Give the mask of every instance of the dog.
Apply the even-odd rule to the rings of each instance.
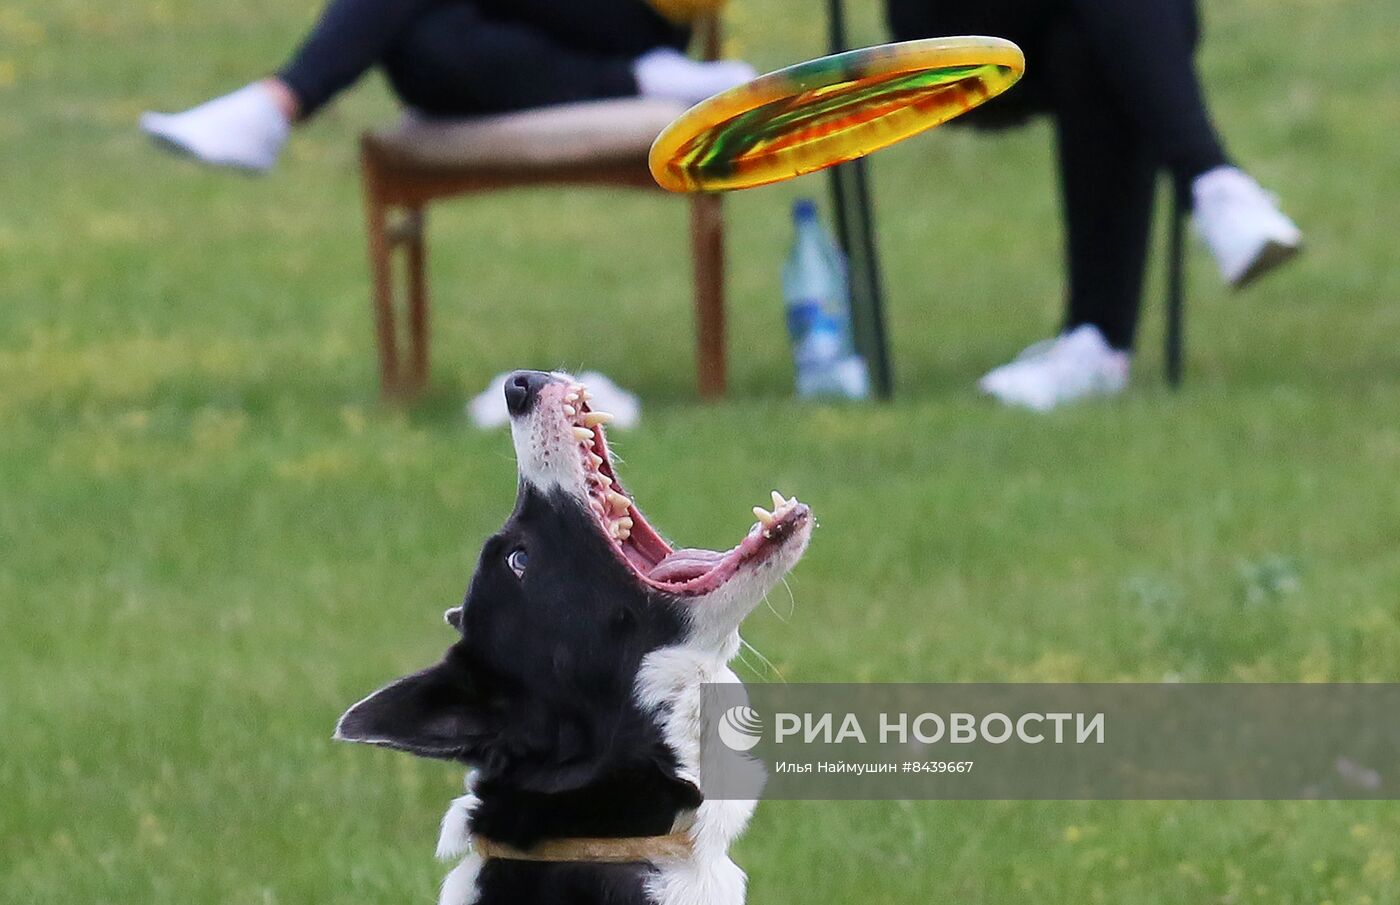
[[[814,524],[809,507],[773,492],[774,511],[753,507],[757,520],[739,545],[726,552],[673,548],[651,527],[618,480],[603,429],[610,416],[591,409],[588,390],[566,374],[524,371],[511,374],[504,387],[520,477],[514,513],[484,545],[463,604],[444,616],[460,636],[437,665],[387,685],[354,705],[340,719],[334,737],[467,764],[467,793],[453,802],[442,822],[438,855],[460,861],[444,880],[439,905],[590,903],[613,905],[743,905],[746,877],[727,852],[748,823],[756,802],[704,799],[700,750],[712,727],[702,705],[704,683],[738,683],[727,662],[739,651],[739,624],[803,555]]]

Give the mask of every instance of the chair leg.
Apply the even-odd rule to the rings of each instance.
[[[404,244],[407,269],[409,334],[409,360],[406,384],[408,392],[416,394],[426,386],[429,367],[429,337],[428,306],[425,269],[426,265],[425,242],[426,222],[424,209],[419,205],[408,209],[405,213],[402,228],[402,240]]]
[[[702,399],[714,399],[725,395],[727,382],[726,369],[724,290],[724,250],[722,204],[719,195],[699,194],[693,197],[691,207],[691,234],[694,274],[696,315],[698,392]]]
[[[397,396],[401,390],[398,363],[398,350],[395,324],[391,258],[391,242],[388,234],[387,205],[382,199],[379,189],[379,178],[371,158],[366,154],[362,154],[362,171],[363,175],[369,260],[372,278],[372,291],[381,387],[381,395],[386,398]]]

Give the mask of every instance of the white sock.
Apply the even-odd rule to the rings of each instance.
[[[757,73],[750,64],[731,60],[703,62],[693,60],[673,48],[659,47],[634,60],[633,72],[641,96],[678,101],[690,105],[753,79]]]
[[[289,134],[291,124],[264,83],[257,82],[183,112],[174,114],[144,113],[140,120],[140,127],[164,146],[210,164],[264,172],[274,165]]]

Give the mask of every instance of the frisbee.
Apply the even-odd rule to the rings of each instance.
[[[649,168],[658,185],[673,192],[727,191],[770,184],[861,157],[950,120],[1007,90],[1024,72],[1024,55],[1014,43],[994,37],[947,37],[872,46],[816,59],[778,70],[714,96],[689,109],[661,132],[649,151]]]

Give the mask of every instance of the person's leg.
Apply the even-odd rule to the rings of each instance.
[[[640,94],[691,104],[754,77],[753,68],[736,61],[702,63],[686,59],[669,45],[654,46],[640,55],[592,51],[562,41],[527,23],[494,17],[471,4],[438,5],[417,18],[384,53],[383,67],[397,95],[409,105],[431,115],[446,116],[503,112],[567,103]]]
[[[979,0],[975,3],[951,3],[946,0],[885,0],[886,20],[893,39],[902,41],[946,35],[973,34],[993,35],[1013,41],[1025,49],[1027,45],[1038,45],[1039,37],[1061,12],[1067,0]]]
[[[636,94],[691,104],[754,77],[753,68],[736,61],[704,63],[685,58],[674,46],[684,43],[684,31],[624,8],[627,2],[642,7],[642,0],[601,0],[602,10],[589,6],[591,15],[622,15],[615,35],[621,52],[601,52],[549,37],[543,30],[515,20],[485,16],[471,0],[333,0],[301,47],[277,77],[266,79],[178,114],[143,113],[140,127],[160,144],[206,163],[262,172],[273,167],[295,121],[304,119],[376,64],[384,64],[396,89],[407,103],[438,114],[482,113],[573,101]],[[562,19],[569,22],[574,5],[563,4]],[[604,17],[596,26],[605,34],[610,26]]]
[[[990,372],[979,382],[980,389],[1004,402],[1043,411],[1080,398],[1117,393],[1126,387],[1130,356],[1136,330],[1152,211],[1156,166],[1134,122],[1123,114],[1114,98],[1106,92],[1085,38],[1072,16],[1065,15],[1043,34],[1038,77],[1054,116],[1059,177],[1065,227],[1064,241],[1067,275],[1067,314],[1062,334],[1052,340],[1035,345],[1016,360]]]
[[[1211,120],[1193,60],[1199,31],[1194,0],[1134,0],[1128,3],[1099,0],[1067,0],[1097,63],[1096,68],[1126,113],[1135,119],[1140,133],[1148,139],[1159,159],[1185,183],[1208,170],[1229,163],[1223,144]]]
[[[556,104],[637,94],[630,56],[611,56],[565,47],[531,26],[489,18],[472,5],[457,4],[434,7],[404,30],[384,54],[383,68],[396,94],[410,106],[433,115],[445,116],[501,112]]]
[[[589,0],[585,2],[562,2],[558,0],[476,0],[478,7],[491,19],[524,24],[566,46],[611,56],[637,57],[655,48],[665,46],[683,51],[689,40],[690,30],[669,21],[644,0]]]
[[[1138,0],[1122,4],[1100,0],[991,0],[978,4],[947,5],[924,0],[887,0],[891,28],[900,39],[942,31],[1004,35],[1038,48],[1031,77],[1036,80],[1040,99],[1050,107],[1055,117],[1068,273],[1068,331],[1087,324],[1095,326],[1114,349],[1130,351],[1134,340],[1152,209],[1155,169],[1146,134],[1125,112],[1126,104],[1110,78],[1107,85],[1097,44],[1106,28],[1089,29],[1075,9],[1080,5],[1166,8],[1178,0]],[[1104,23],[1122,27],[1123,13],[1101,15]],[[1150,26],[1163,11],[1157,8],[1142,21]],[[1180,35],[1189,60],[1191,40]]]
[[[404,31],[433,7],[442,5],[445,0],[331,0],[296,52],[279,72],[277,78],[289,88],[298,100],[298,118],[308,118],[341,91],[349,87],[384,57],[386,50],[398,40]]]
[[[536,35],[550,39],[557,47],[586,56],[631,59],[636,92],[643,96],[677,101],[690,105],[756,77],[756,71],[749,64],[734,60],[697,61],[684,54],[692,29],[668,20],[646,0],[590,0],[586,3],[562,3],[557,0],[473,0],[486,17],[498,23],[523,26]]]
[[[927,0],[887,0],[888,16],[893,35],[901,40],[938,34],[973,33],[998,34],[1034,50],[1027,82],[1048,96],[1044,67],[1051,52],[1043,43],[1066,21],[1076,21],[1095,78],[1094,95],[1107,98],[1136,121],[1140,132],[1163,163],[1189,179],[1227,160],[1208,114],[1194,67],[1197,26],[1194,0],[988,0],[974,4],[950,4]]]
[[[1192,205],[1196,227],[1217,261],[1224,279],[1233,286],[1240,288],[1295,255],[1301,246],[1301,231],[1279,210],[1276,199],[1229,161],[1210,118],[1193,62],[1198,26],[1195,0],[1136,0],[1132,3],[1114,3],[1101,0],[1069,0],[1099,58],[1104,76],[1149,139],[1153,149],[1175,175],[1178,190]]]
[[[1130,352],[1135,338],[1153,208],[1156,165],[1137,126],[1104,90],[1091,54],[1076,23],[1070,19],[1052,31],[1046,43],[1044,73],[1054,109],[1058,167],[1064,219],[1068,286],[1067,330],[1087,324],[1096,326],[1113,348]]]
[[[295,121],[304,120],[379,61],[385,49],[409,22],[433,5],[448,0],[332,0],[301,46],[277,76],[264,79],[175,115],[147,112],[141,116],[140,127],[162,146],[210,164],[264,173],[274,165]]]

